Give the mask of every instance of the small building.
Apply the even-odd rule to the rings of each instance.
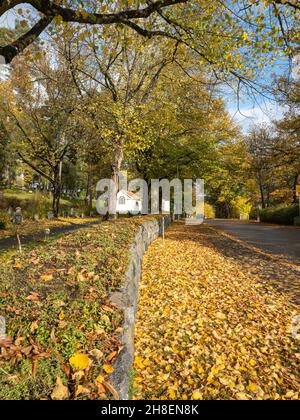
[[[116,207],[117,213],[124,214],[130,213],[133,214],[137,214],[141,213],[142,209],[142,201],[140,197],[136,194],[132,192],[124,190],[122,190],[118,192],[117,197],[117,203]]]

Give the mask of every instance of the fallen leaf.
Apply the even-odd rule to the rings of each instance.
[[[104,383],[103,382],[105,379],[106,378],[102,375],[98,375],[96,379],[95,378],[95,383],[98,384]]]
[[[195,390],[194,392],[193,390],[192,399],[193,400],[201,400],[203,399],[203,395],[202,394],[200,391],[201,390]]]
[[[69,392],[67,387],[63,385],[62,381],[60,377],[57,377],[56,381],[56,385],[51,394],[51,399],[54,400],[65,400],[69,398]]]
[[[75,393],[75,397],[77,397],[82,394],[89,394],[90,392],[91,391],[87,388],[81,385],[78,385],[76,388]]]
[[[63,312],[62,310],[59,314],[58,318],[60,319],[58,320],[62,320],[60,321],[64,320],[65,316],[64,310]]]
[[[103,366],[103,370],[108,374],[110,374],[114,372],[114,368],[110,365],[108,364],[104,364]]]
[[[30,328],[30,332],[32,333],[38,329],[38,321],[35,321],[31,323]]]
[[[77,353],[73,355],[69,360],[71,367],[75,370],[83,370],[90,366],[91,361],[86,354],[81,353]]]
[[[119,400],[120,399],[118,393],[114,387],[109,382],[105,381],[104,380],[103,385],[104,385],[106,389],[108,389],[110,393],[111,393],[115,400]]]
[[[98,360],[102,359],[104,355],[103,352],[97,349],[94,349],[90,351],[89,354],[93,356]]]
[[[118,353],[117,351],[114,351],[110,353],[106,358],[107,361],[110,362],[116,357]]]
[[[42,281],[47,282],[53,280],[53,275],[51,274],[44,274],[46,275],[41,275],[40,278]]]

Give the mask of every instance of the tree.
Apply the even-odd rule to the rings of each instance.
[[[32,28],[12,43],[0,48],[0,55],[4,56],[6,63],[11,62],[13,58],[34,42],[40,35],[51,23],[55,19],[61,22],[73,22],[92,25],[106,25],[121,24],[126,25],[140,32],[139,26],[134,23],[135,20],[147,19],[156,12],[162,10],[167,7],[186,2],[188,0],[159,0],[147,5],[139,2],[137,8],[132,8],[128,7],[128,2],[120,1],[111,5],[108,4],[103,6],[106,13],[95,13],[99,7],[96,2],[90,1],[86,1],[86,9],[76,8],[77,1],[71,1],[67,3],[75,5],[75,8],[68,7],[64,7],[54,1],[46,0],[1,0],[0,5],[0,17],[6,12],[21,4],[29,4],[34,7],[37,11],[43,15]],[[160,35],[156,31],[152,34]],[[22,8],[19,13],[22,14]]]
[[[16,69],[11,81],[10,100],[1,103],[2,113],[6,113],[9,121],[6,125],[6,132],[15,138],[16,153],[23,162],[50,183],[53,196],[53,216],[58,217],[62,185],[62,170],[63,160],[68,158],[71,162],[75,155],[76,144],[80,137],[73,115],[78,104],[78,96],[67,70],[62,61],[53,66],[43,57],[36,66],[25,73],[24,67]]]
[[[215,76],[230,83],[235,83],[235,88],[239,91],[242,85],[247,89],[260,90],[260,85],[254,80],[264,63],[276,58],[279,49],[289,53],[295,34],[290,29],[297,20],[300,9],[297,0],[270,0],[246,1],[232,0],[228,1],[216,0],[208,2],[204,0],[165,0],[128,2],[123,0],[113,2],[105,1],[100,5],[97,0],[86,0],[79,3],[77,0],[67,0],[61,3],[48,0],[2,0],[0,4],[0,15],[23,3],[30,4],[41,16],[30,30],[12,42],[0,48],[0,52],[7,64],[36,40],[46,28],[56,33],[78,31],[78,25],[71,25],[71,23],[81,24],[82,33],[91,34],[91,26],[101,27],[102,44],[106,41],[105,33],[107,29],[119,26],[127,27],[146,38],[166,38],[184,46],[206,65]],[[27,14],[20,7],[18,10],[25,19]]]
[[[158,82],[167,67],[172,65],[177,53],[177,47],[171,52],[165,42],[156,47],[152,41],[148,41],[121,29],[116,36],[115,32],[111,32],[110,37],[105,46],[101,45],[97,37],[93,36],[87,43],[83,56],[78,57],[78,50],[73,47],[74,55],[68,53],[67,57],[73,70],[73,79],[83,99],[82,111],[90,117],[88,125],[92,125],[97,132],[98,141],[107,146],[107,153],[111,158],[111,178],[118,185],[118,176],[124,160],[124,156],[147,147],[147,138],[146,134],[148,122],[146,116],[148,108],[157,106],[151,99],[152,94],[155,90]],[[87,81],[92,81],[93,89]]]

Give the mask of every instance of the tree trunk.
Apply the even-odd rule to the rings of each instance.
[[[298,203],[299,198],[296,193],[296,188],[298,184],[298,182],[299,174],[296,174],[294,178],[293,187],[293,203],[296,204]]]
[[[115,183],[117,191],[118,191],[119,187],[119,175],[118,177],[119,172],[120,172],[124,157],[123,150],[123,141],[121,141],[115,149],[111,166],[111,178],[114,183]],[[115,219],[117,218],[117,214],[112,214],[111,213],[110,218]]]
[[[92,209],[93,194],[92,190],[93,180],[93,172],[92,167],[90,164],[88,167],[87,181],[86,192],[86,203],[89,208]]]
[[[62,162],[61,160],[59,164],[55,169],[55,175],[53,187],[53,193],[52,210],[55,218],[57,218],[59,215],[60,201],[61,195],[62,167]]]
[[[262,182],[260,176],[258,182],[259,182],[259,186],[261,198],[261,203],[262,209],[266,208],[265,198],[264,195],[264,191]]]

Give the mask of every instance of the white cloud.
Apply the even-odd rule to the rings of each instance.
[[[257,124],[266,123],[270,124],[272,121],[281,119],[283,117],[285,110],[284,108],[270,102],[260,106],[256,105],[251,107],[247,106],[241,107],[239,111],[236,107],[229,107],[228,111],[236,123],[241,126],[244,132],[248,131],[250,127]]]

